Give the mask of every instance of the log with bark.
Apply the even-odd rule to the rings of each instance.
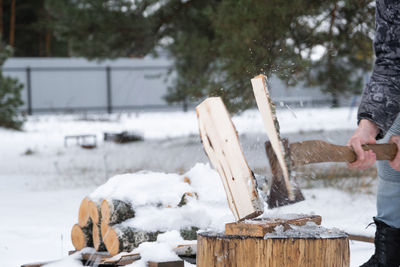
[[[71,236],[72,243],[76,250],[80,250],[86,247],[93,247],[92,226],[90,222],[87,226],[83,227],[82,227],[78,224],[76,224],[72,227]]]
[[[161,232],[149,232],[141,230],[131,227],[118,224],[119,225],[110,226],[106,227],[105,233],[102,233],[104,242],[108,252],[112,255],[115,255],[121,252],[126,251],[130,251],[137,247],[144,242],[149,242],[156,241],[157,235]]]
[[[101,204],[101,218],[102,216],[101,223],[104,224],[109,225],[113,225],[121,223],[126,220],[134,217],[135,216],[135,212],[133,207],[132,204],[121,200],[115,199],[104,199]]]
[[[88,200],[88,205],[89,215],[94,225],[95,224],[100,224],[101,218],[101,211],[100,213],[101,207],[101,203],[98,201],[92,200]]]
[[[93,224],[92,229],[93,246],[96,250],[97,251],[107,251],[104,243],[102,238],[99,224]]]
[[[78,218],[78,222],[79,226],[84,227],[85,227],[89,224],[90,224],[89,205],[89,198],[87,197],[85,197],[81,202],[79,209]]]

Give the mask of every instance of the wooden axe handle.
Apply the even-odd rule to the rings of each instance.
[[[354,162],[357,157],[354,151],[351,147],[345,146],[334,145],[320,140],[309,140],[311,141],[306,141],[290,144],[290,156],[294,165],[303,165],[311,163],[330,162]],[[363,145],[362,147],[365,151],[370,150],[374,151],[377,157],[377,160],[393,160],[397,153],[397,144],[372,144],[370,145]]]

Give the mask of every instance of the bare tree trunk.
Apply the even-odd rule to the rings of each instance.
[[[3,31],[3,0],[0,0],[0,39],[2,39]]]
[[[15,8],[16,0],[12,0],[11,4],[11,8],[10,25],[10,35],[9,42],[10,46],[14,47],[15,39]]]
[[[45,37],[45,55],[46,57],[50,57],[51,55],[51,33],[48,31],[47,30]]]

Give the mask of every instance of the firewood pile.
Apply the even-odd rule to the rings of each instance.
[[[78,213],[78,222],[72,227],[71,238],[74,248],[79,251],[86,247],[94,247],[98,252],[106,251],[112,256],[124,252],[129,252],[138,247],[141,243],[156,241],[159,234],[173,230],[179,231],[183,240],[197,240],[197,230],[213,222],[214,218],[207,218],[207,214],[201,215],[199,211],[209,205],[213,205],[225,211],[221,214],[229,213],[224,198],[219,203],[215,201],[210,204],[210,196],[205,196],[206,188],[198,188],[199,194],[195,192],[196,188],[192,183],[192,179],[187,175],[150,173],[143,173],[117,176],[112,178],[105,184],[101,186],[81,201]],[[193,179],[198,179],[195,172]],[[184,250],[181,254],[186,254]]]

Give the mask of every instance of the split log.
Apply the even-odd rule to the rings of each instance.
[[[113,225],[121,223],[126,220],[134,217],[135,216],[135,212],[133,208],[131,203],[130,203],[115,199],[104,199],[101,204],[101,218],[102,216],[101,222],[108,225]]]
[[[161,232],[148,232],[141,230],[136,229],[132,227],[124,226],[120,224],[112,226],[108,226],[106,231],[103,235],[103,240],[108,252],[112,255],[115,255],[121,252],[126,251],[128,252],[139,246],[142,242],[149,242],[156,241],[157,235]]]
[[[228,112],[220,97],[212,97],[208,98],[195,108],[198,118],[201,139],[206,153],[212,164],[219,174],[223,183],[229,206],[236,220],[241,220],[249,218],[253,218],[263,213],[263,205],[256,188],[256,183],[254,175],[250,169],[244,155],[239,141],[237,132],[231,120]]]
[[[86,227],[90,222],[89,223],[90,218],[89,211],[89,200],[86,196],[81,202],[79,209],[78,218],[78,222],[79,226],[84,227]]]
[[[100,228],[98,224],[93,224],[92,229],[92,231],[93,245],[97,252],[98,251],[107,251],[104,243],[102,238]]]
[[[263,121],[269,138],[274,151],[276,154],[277,159],[281,168],[289,199],[294,201],[294,195],[292,191],[291,185],[289,181],[290,174],[285,157],[285,152],[281,140],[280,141],[279,124],[276,115],[275,107],[270,98],[269,92],[267,86],[266,80],[266,76],[260,75],[251,79],[252,86],[258,107],[262,116]]]
[[[197,267],[210,267],[208,266],[221,267],[229,266],[236,267],[243,266],[262,267],[266,266],[273,267],[296,267],[300,266],[315,267],[325,266],[334,267],[348,267],[350,263],[349,241],[346,235],[340,236],[336,238],[271,238],[265,239],[258,237],[228,236],[219,234],[203,232],[199,234],[198,240],[197,263]]]
[[[88,226],[82,227],[78,224],[75,224],[72,229],[71,234],[71,238],[73,245],[74,246],[76,250],[80,250],[86,247],[93,247],[92,229],[92,225],[91,222]]]
[[[247,236],[258,237],[264,237],[266,233],[270,233],[275,231],[275,227],[280,225],[283,226],[283,229],[286,230],[290,229],[292,225],[302,226],[309,222],[313,222],[317,225],[320,225],[322,220],[321,216],[317,215],[300,215],[294,214],[292,215],[287,215],[286,218],[276,218],[274,217],[258,219],[249,220],[249,221],[229,223],[225,225],[225,235]]]
[[[88,203],[88,208],[90,217],[94,225],[95,224],[100,224],[101,218],[101,206],[100,202],[95,201],[91,200],[89,200]]]

